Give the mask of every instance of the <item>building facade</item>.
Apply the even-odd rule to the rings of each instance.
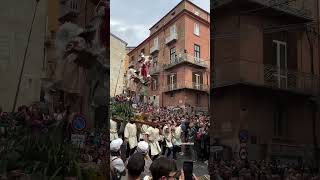
[[[36,6],[36,1],[26,1],[22,2],[14,1],[6,1],[1,4],[0,11],[1,26],[0,31],[0,78],[1,82],[0,89],[0,105],[4,111],[10,111],[12,110],[18,83],[20,73],[22,66],[24,55],[28,40],[28,36],[34,11]],[[46,20],[46,12],[47,1],[40,1],[37,8],[28,50],[24,69],[17,101],[16,108],[21,105],[28,105],[34,102],[40,101],[41,80],[44,70],[43,68],[44,64],[44,48]]]
[[[314,163],[316,144],[320,142],[318,138],[320,134],[319,114],[316,107],[317,98],[319,94],[319,26],[315,23],[319,18],[319,4],[313,0],[301,0],[290,2],[259,0],[249,1],[245,0],[229,1],[220,0],[212,4],[214,15],[214,34],[212,42],[214,48],[213,81],[211,101],[213,105],[211,113],[214,118],[214,127],[211,134],[220,140],[220,142],[235,153],[227,157],[239,158],[238,153],[247,152],[249,159],[274,159],[290,161],[297,163]]]
[[[209,51],[210,47],[210,14],[189,1],[183,0],[154,25],[150,29],[150,36],[134,49],[128,53],[131,62],[137,60],[140,53],[142,52],[146,55],[151,55],[153,58],[153,63],[150,72],[152,79],[151,86],[147,91],[147,100],[155,105],[166,107],[174,107],[178,106],[183,107],[189,106],[194,107],[194,110],[201,111],[207,111],[209,102],[209,73],[210,55]]]
[[[110,97],[114,97],[115,96],[123,93],[124,89],[124,75],[126,71],[125,67],[126,61],[129,58],[126,58],[127,54],[127,44],[126,42],[115,35],[111,33],[110,34],[110,76]]]

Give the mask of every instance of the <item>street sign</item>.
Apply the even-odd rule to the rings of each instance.
[[[72,134],[71,136],[71,140],[72,144],[77,145],[77,147],[83,148],[85,141],[85,135],[76,134]]]
[[[76,114],[74,117],[73,121],[72,122],[72,127],[74,130],[81,131],[85,129],[86,127],[86,120],[84,116],[80,114]]]
[[[223,147],[221,146],[212,146],[211,148],[211,152],[216,152],[224,150],[223,149]]]
[[[239,139],[241,143],[246,143],[247,142],[249,138],[249,134],[247,130],[240,130],[239,135]]]

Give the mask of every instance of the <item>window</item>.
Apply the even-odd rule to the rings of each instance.
[[[176,51],[175,47],[174,47],[170,49],[170,62],[173,63],[175,62],[176,58]]]
[[[201,85],[203,84],[203,78],[202,73],[198,72],[193,72],[193,77],[192,81],[193,83],[193,87],[196,89],[201,89]]]
[[[286,42],[284,42],[275,40],[274,39],[272,48],[273,60],[274,64],[276,64],[277,69],[275,73],[274,74],[275,79],[276,77],[277,84],[279,88],[282,87],[286,88],[287,86],[287,47]]]
[[[200,56],[201,58],[200,50],[200,46],[196,44],[194,44],[194,52],[195,62],[200,62]]]
[[[141,53],[145,54],[145,50],[144,47],[141,51]]]
[[[157,90],[157,79],[153,79],[152,82],[152,90],[155,91]]]
[[[158,57],[157,56],[153,56],[153,61],[152,59],[153,65],[153,67],[156,67],[158,63]]]
[[[167,82],[169,90],[174,90],[177,86],[177,74],[173,73],[169,75],[168,74],[168,78]]]
[[[195,23],[194,26],[194,34],[198,36],[200,36],[200,25],[197,23]]]
[[[133,55],[131,58],[131,61],[134,61],[135,57]]]
[[[172,36],[173,37],[176,33],[176,25],[172,25],[170,28],[170,36]]]
[[[287,112],[283,105],[277,105],[275,110],[274,117],[274,135],[278,137],[284,136],[286,134],[287,116]]]
[[[156,37],[153,42],[153,46],[156,47],[158,46],[158,37]]]
[[[201,94],[197,93],[196,96],[196,104],[199,105],[201,101]]]

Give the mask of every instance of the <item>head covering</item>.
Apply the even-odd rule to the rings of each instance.
[[[115,152],[119,151],[121,146],[123,142],[124,141],[120,138],[113,140],[110,144],[110,150],[114,152]]]
[[[148,143],[144,141],[140,141],[137,146],[137,152],[139,152],[143,154],[148,154],[149,147]]]

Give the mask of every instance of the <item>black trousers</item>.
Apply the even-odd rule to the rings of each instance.
[[[177,158],[176,154],[181,151],[181,147],[179,146],[173,146],[173,159],[176,159]]]
[[[168,157],[171,155],[172,149],[173,148],[169,148],[165,146],[163,146],[163,150],[162,155],[166,155],[167,158]],[[168,150],[167,154],[166,154],[166,150]]]
[[[132,155],[135,151],[137,147],[135,147],[131,149],[130,148],[129,143],[127,143],[127,147],[126,156],[127,158]]]

